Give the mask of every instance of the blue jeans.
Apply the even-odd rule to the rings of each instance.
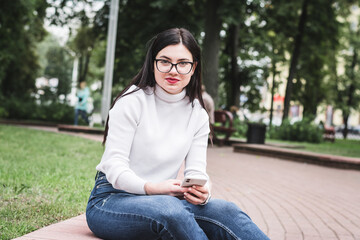
[[[219,239],[223,240],[228,239],[235,239],[252,240],[269,239],[252,221],[249,217],[234,204],[223,200],[215,199],[210,200],[208,204],[204,206],[197,206],[175,197],[164,195],[138,195],[115,189],[110,184],[103,173],[99,172],[96,177],[95,186],[90,196],[86,211],[86,217],[88,225],[92,232],[97,236],[104,239],[121,239],[152,240],[159,239],[166,240],[171,239],[186,240]]]
[[[89,124],[88,116],[87,115],[86,111],[79,109],[75,109],[74,125],[78,125],[78,118],[80,114],[81,116],[86,123]]]

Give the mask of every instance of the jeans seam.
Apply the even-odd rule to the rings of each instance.
[[[134,216],[144,218],[148,220],[154,221],[158,224],[161,224],[164,228],[170,235],[172,239],[176,240],[175,236],[174,238],[173,236],[169,230],[165,227],[165,225],[158,221],[152,218],[142,215],[138,214],[126,213],[121,213],[105,210],[101,208],[96,205],[94,205],[94,207],[103,212],[109,213],[117,215],[123,215]]]
[[[198,220],[206,221],[214,224],[222,228],[223,229],[236,240],[242,240],[234,234],[230,229],[221,223],[210,218],[205,217],[195,216],[195,219]]]

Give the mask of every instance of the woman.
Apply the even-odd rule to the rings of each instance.
[[[105,150],[100,163],[96,168],[98,171],[95,186],[90,196],[86,213],[89,228],[99,237],[107,239],[176,239],[184,240],[219,239],[268,239],[247,216],[234,204],[221,200],[210,199],[209,184],[203,186],[181,187],[181,181],[176,179],[177,173],[185,159],[185,177],[209,179],[206,170],[206,154],[209,129],[209,120],[201,96],[201,66],[200,49],[194,38],[187,30],[175,28],[164,31],[152,39],[142,68],[129,85],[115,100],[109,113],[104,138]]]

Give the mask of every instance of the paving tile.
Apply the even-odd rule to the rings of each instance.
[[[304,238],[306,240],[322,240],[324,239],[320,236],[311,236],[305,235]],[[291,240],[291,238],[288,239]]]
[[[286,233],[285,235],[285,239],[288,240],[303,240],[304,238],[302,234],[300,233],[301,234]]]

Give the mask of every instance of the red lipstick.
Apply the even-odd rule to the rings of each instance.
[[[165,78],[167,82],[168,80],[168,83],[173,84],[177,83],[179,80],[175,78]]]

